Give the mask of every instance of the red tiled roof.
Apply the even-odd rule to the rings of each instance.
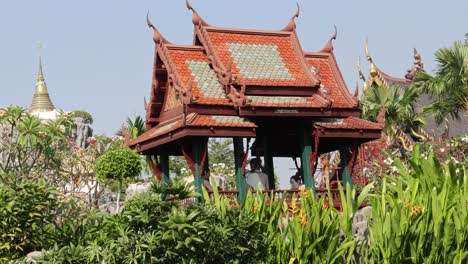
[[[226,66],[232,64],[232,72],[238,76],[238,83],[249,85],[264,86],[295,86],[299,87],[314,86],[304,71],[305,67],[301,67],[301,62],[302,58],[298,55],[293,46],[295,43],[291,32],[269,32],[269,34],[262,32],[253,31],[248,33],[234,30],[205,27],[210,42],[220,61]]]
[[[271,107],[292,108],[319,108],[324,106],[322,102],[313,97],[299,96],[256,96],[252,95],[247,97],[252,101],[250,105],[256,107]]]
[[[168,53],[172,62],[176,69],[178,76],[187,88],[192,82],[192,93],[198,104],[213,105],[231,105],[225,94],[223,87],[218,80],[215,72],[210,66],[208,59],[201,49],[182,49],[181,46],[168,45]],[[273,96],[251,95],[246,97],[252,100],[251,106],[264,107],[274,107],[291,108],[295,107],[308,108],[315,108],[324,106],[322,101],[314,97],[300,96]],[[175,98],[174,90],[170,88],[166,99]],[[166,101],[166,104],[172,104],[171,101]],[[271,80],[275,82],[278,80]]]
[[[322,119],[323,121],[316,122],[313,126],[331,129],[350,129],[354,130],[361,129],[376,130],[380,130],[382,129],[382,125],[380,124],[365,120],[355,117],[349,117],[345,118],[332,118]]]
[[[240,117],[236,116],[232,116],[210,115],[196,115],[190,120],[188,124],[189,126],[210,127],[249,127],[253,128],[257,127],[254,123],[245,118]]]
[[[182,119],[177,119],[167,123],[157,125],[136,138],[131,140],[127,145],[132,146],[136,145],[140,143],[148,140],[154,138],[156,138],[163,135],[175,130],[179,128],[184,124],[184,120]]]
[[[333,55],[329,53],[307,53],[306,56],[306,60],[312,71],[315,71],[318,76],[320,80],[324,90],[328,91],[328,97],[333,100],[333,107],[344,108],[351,108],[356,107],[356,103],[349,93],[348,87],[346,85]]]
[[[170,58],[176,69],[178,76],[187,88],[191,82],[192,84],[192,93],[198,104],[230,105],[229,100],[225,97],[225,93],[222,86],[219,82],[214,71],[210,68],[208,59],[202,50],[194,50],[196,49],[188,50],[171,48],[171,46],[168,46],[168,51]]]
[[[213,127],[236,128],[257,128],[256,124],[252,122],[246,118],[235,116],[209,115],[203,115],[192,113],[187,115],[185,119],[181,118],[176,119],[162,124],[157,125],[138,137],[132,140],[127,144],[130,146],[134,146],[138,144],[164,135],[174,131],[184,126],[187,127]]]

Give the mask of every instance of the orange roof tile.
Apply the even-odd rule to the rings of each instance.
[[[249,105],[259,107],[273,107],[290,108],[294,108],[298,107],[303,108],[316,108],[323,107],[323,104],[317,100],[313,97],[297,96],[254,96],[252,95],[247,97],[253,102]]]
[[[313,85],[301,66],[301,60],[303,60],[295,51],[293,45],[295,45],[292,33],[288,32],[268,33],[252,31],[247,33],[234,30],[230,31],[226,29],[218,30],[217,28],[205,27],[209,40],[213,47],[220,61],[226,66],[230,64],[236,67],[232,67],[233,74],[238,76],[238,83],[249,85],[266,86],[294,86],[301,87]]]
[[[207,57],[202,50],[187,50],[176,48],[178,49],[172,49],[168,46],[168,51],[170,58],[176,69],[178,76],[187,88],[191,82],[192,84],[192,93],[198,103],[203,104],[213,104],[230,105],[229,99],[226,99],[224,90],[215,73],[210,67]]]
[[[363,129],[380,130],[382,129],[382,125],[378,123],[370,122],[372,121],[365,120],[355,117],[350,117],[346,118],[329,118],[321,119],[321,121],[315,123],[314,126],[332,129],[354,129],[352,130]]]
[[[235,116],[211,115],[203,115],[192,113],[183,118],[179,118],[156,126],[147,131],[138,137],[130,141],[128,145],[133,146],[146,141],[162,136],[178,129],[184,126],[191,127],[214,127],[237,128],[257,128],[256,124],[252,122],[248,119],[243,117]]]
[[[326,93],[328,97],[333,100],[333,107],[344,108],[351,108],[356,107],[356,101],[352,98],[340,72],[335,60],[332,54],[322,53],[306,53],[306,59],[312,71],[317,74],[321,82],[322,86],[322,90]]]
[[[187,125],[191,126],[212,127],[253,127],[251,128],[257,127],[255,124],[246,118],[235,116],[208,115],[196,115],[194,119]]]

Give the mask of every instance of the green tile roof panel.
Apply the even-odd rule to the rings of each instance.
[[[222,84],[218,80],[216,74],[212,68],[211,70],[209,63],[201,61],[185,60],[186,63],[191,72],[192,76],[204,97],[209,98],[225,98],[225,93]]]
[[[240,43],[226,43],[233,59],[237,67],[243,78],[252,79],[261,79],[284,80],[294,80],[293,76],[289,71],[278,50],[278,46],[274,45],[248,44]]]

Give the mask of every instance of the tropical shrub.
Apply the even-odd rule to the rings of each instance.
[[[468,109],[468,42],[457,41],[451,47],[441,48],[434,54],[438,65],[434,75],[424,72],[420,72],[415,76],[413,86],[418,88],[422,92],[430,95],[432,99],[432,103],[425,108],[426,112],[430,113],[438,124],[441,124],[447,117],[460,118]]]
[[[374,196],[371,201],[373,209],[373,217],[370,229],[369,244],[363,244],[363,262],[368,263],[465,263],[468,259],[468,228],[466,224],[468,220],[468,175],[465,167],[450,161],[445,165],[441,165],[431,149],[426,157],[421,155],[419,146],[415,146],[413,156],[406,165],[397,159],[394,164],[398,167],[398,177],[387,176],[383,183],[383,188],[381,193]]]
[[[116,263],[169,263],[255,263],[264,259],[267,255],[266,227],[264,223],[255,220],[253,214],[245,214],[239,208],[231,210],[222,215],[213,207],[200,205],[182,208],[178,202],[170,201],[162,201],[158,193],[148,192],[134,197],[126,205],[122,212],[116,215],[110,215],[90,216],[79,221],[70,221],[58,229],[59,237],[65,240],[56,239],[56,244],[44,253],[41,263],[93,263],[97,262]]]
[[[45,180],[28,180],[21,179],[11,182],[0,187],[0,262],[10,259],[13,259],[35,250],[40,250],[53,244],[53,234],[56,223],[65,216],[72,217],[71,211],[77,210],[71,203],[67,204],[56,189],[48,184]]]
[[[96,175],[98,180],[103,181],[108,179],[115,180],[119,182],[119,188],[117,198],[117,211],[119,211],[120,201],[120,196],[122,189],[123,181],[127,178],[138,176],[140,172],[142,167],[141,160],[140,156],[136,153],[128,148],[122,148],[124,149],[111,150],[107,152],[97,159],[96,164]]]

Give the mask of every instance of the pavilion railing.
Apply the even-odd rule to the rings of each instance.
[[[294,193],[297,200],[296,201],[297,205],[300,206],[300,190],[293,190],[278,189],[274,190],[262,191],[263,195],[269,195],[273,196],[278,200],[284,198],[287,203],[290,204]],[[220,196],[226,197],[233,201],[237,200],[240,191],[234,190],[219,190],[218,192]],[[339,190],[334,188],[329,190],[332,196],[334,206],[337,208],[341,207],[341,202]],[[328,190],[325,188],[317,188],[316,190],[317,198],[325,197],[325,201],[328,203],[329,199],[328,194]],[[184,199],[179,202],[184,205],[188,205],[193,204],[196,200],[195,196],[190,198]],[[213,192],[208,192],[211,199],[215,199],[214,198]],[[256,194],[256,190],[251,193]]]

